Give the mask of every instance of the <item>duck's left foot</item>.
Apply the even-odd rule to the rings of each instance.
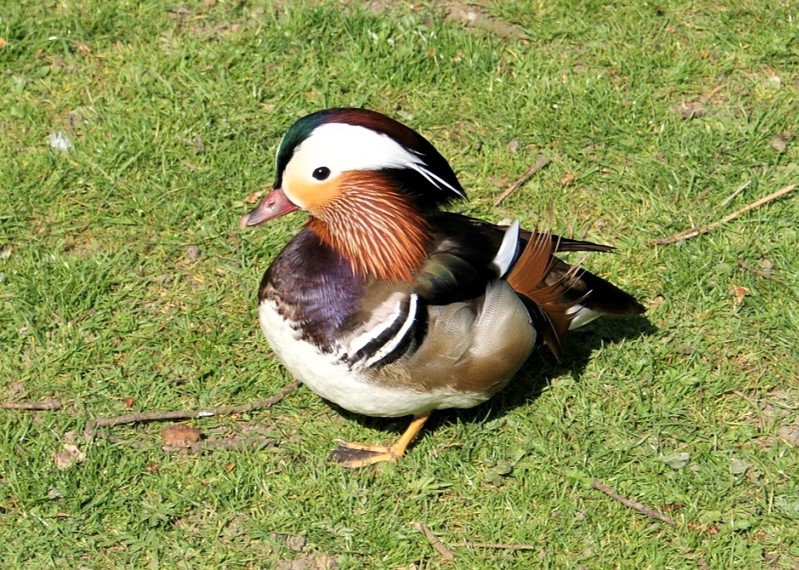
[[[398,455],[391,447],[380,446],[350,442],[339,440],[337,446],[330,454],[326,460],[333,462],[343,467],[354,468],[364,467],[382,462],[395,462],[401,454]]]
[[[416,416],[400,438],[390,447],[348,442],[339,440],[336,448],[330,453],[327,460],[349,468],[359,468],[383,462],[395,462],[404,455],[405,451],[410,443],[429,417],[429,413]]]

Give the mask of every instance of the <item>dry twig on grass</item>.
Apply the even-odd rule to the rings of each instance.
[[[441,559],[441,563],[444,564],[448,563],[454,560],[454,555],[432,532],[426,525],[417,522],[413,524],[414,531],[415,530],[422,533],[427,539],[438,553]]]
[[[791,184],[734,212],[715,222],[700,228],[684,230],[665,238],[660,238],[654,241],[658,245],[664,245],[671,244],[686,240],[707,233],[716,229],[723,224],[732,220],[743,214],[752,210],[760,206],[777,199],[791,192],[796,186],[796,184]]]
[[[640,503],[636,502],[624,497],[616,492],[600,481],[593,479],[591,482],[591,487],[607,495],[620,503],[626,507],[632,509],[653,519],[659,520],[673,527],[677,526],[676,522],[672,519],[663,514]]]
[[[517,544],[494,543],[474,542],[461,542],[452,546],[468,548],[477,548],[518,551],[524,550],[525,551],[531,551],[540,548],[533,545]]]
[[[200,410],[183,410],[163,412],[137,413],[105,418],[100,418],[88,421],[84,432],[84,437],[89,440],[95,435],[97,428],[126,424],[142,422],[189,419],[244,413],[273,406],[297,388],[301,382],[295,381],[281,389],[274,395],[267,399],[249,404],[232,406],[225,406]]]
[[[498,205],[508,196],[514,192],[533,176],[536,172],[550,163],[551,159],[545,156],[539,156],[535,163],[515,182],[494,200],[494,206]]]
[[[730,195],[722,201],[719,205],[719,207],[723,207],[730,203],[733,199],[750,186],[752,181],[750,180],[741,185]]]
[[[41,401],[35,402],[31,402],[0,402],[0,409],[11,410],[34,411],[53,411],[62,409],[59,401]]]

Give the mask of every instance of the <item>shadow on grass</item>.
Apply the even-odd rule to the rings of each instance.
[[[564,359],[559,363],[543,345],[537,348],[505,389],[485,403],[469,409],[448,409],[434,412],[421,433],[433,433],[441,426],[457,421],[472,422],[485,422],[502,416],[514,408],[528,404],[537,398],[554,378],[568,373],[579,379],[595,350],[625,340],[653,334],[657,329],[644,315],[621,319],[600,319],[568,335],[563,348]],[[410,417],[388,419],[363,416],[349,412],[328,401],[327,403],[344,417],[371,429],[400,433],[407,427]],[[386,435],[386,441],[369,443],[390,444],[395,435]],[[416,444],[412,443],[410,449]]]

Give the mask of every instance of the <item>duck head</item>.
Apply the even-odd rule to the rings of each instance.
[[[339,108],[320,111],[306,116],[296,122],[283,137],[276,154],[276,179],[272,189],[256,208],[241,218],[240,227],[254,226],[299,209],[311,215],[307,225],[325,243],[345,258],[356,273],[392,281],[408,281],[424,260],[429,231],[424,215],[453,200],[466,196],[449,164],[430,142],[410,128],[380,113],[363,109]]]

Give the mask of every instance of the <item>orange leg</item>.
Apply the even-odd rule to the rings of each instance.
[[[381,462],[394,462],[404,454],[408,446],[430,416],[430,413],[415,416],[405,432],[389,447],[339,441],[337,446],[329,455],[328,460],[336,463],[344,467],[355,468],[371,465]]]

